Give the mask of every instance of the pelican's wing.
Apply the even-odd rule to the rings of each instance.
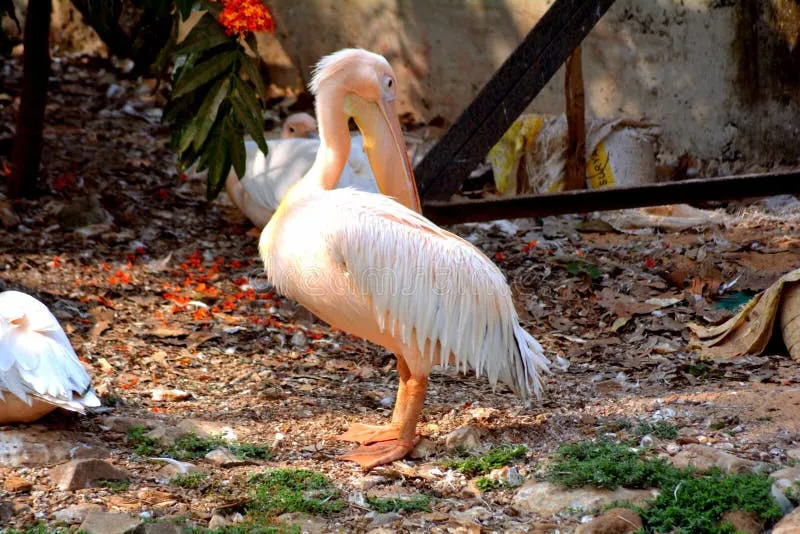
[[[359,291],[369,296],[380,328],[400,337],[404,344],[417,347],[424,356],[446,365],[452,352],[457,368],[473,368],[477,375],[486,375],[493,386],[499,379],[526,398],[533,392],[539,397],[542,388],[538,370],[546,370],[549,363],[537,341],[520,326],[506,279],[500,270],[479,250],[464,240],[438,227],[422,216],[385,197],[351,190],[337,190],[326,193],[324,203],[336,210],[338,216],[326,218],[328,246],[333,258],[348,275]]]
[[[56,319],[45,305],[29,295],[14,291],[0,292],[0,390],[6,390],[30,405],[32,396],[75,411],[84,412],[86,407],[97,407],[101,403],[90,387],[90,378]]]
[[[260,205],[275,211],[283,197],[290,188],[306,174],[313,164],[319,144],[319,140],[311,139],[281,139],[267,141],[269,151],[266,156],[262,153],[254,141],[247,141],[245,145],[246,149],[246,169],[245,176],[241,180],[242,185],[254,201]]]

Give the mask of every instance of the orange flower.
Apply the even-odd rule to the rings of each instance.
[[[223,8],[219,18],[219,22],[225,29],[227,35],[237,34],[242,36],[250,32],[274,32],[274,21],[268,9],[264,5],[261,0],[222,0]]]

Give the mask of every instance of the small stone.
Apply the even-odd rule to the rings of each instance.
[[[423,459],[428,457],[434,454],[435,450],[435,443],[427,438],[422,438],[412,451],[410,455],[410,459]]]
[[[774,526],[772,530],[772,534],[795,534],[800,532],[800,507],[797,507]]]
[[[72,458],[73,451],[77,451],[79,446],[99,447],[98,452],[105,449],[93,440],[79,433],[64,431],[56,431],[42,425],[31,425],[23,429],[3,430],[0,434],[0,466],[13,467],[50,465],[60,463]]]
[[[6,492],[13,493],[19,493],[28,492],[33,489],[33,484],[29,481],[21,477],[14,476],[10,476],[5,480],[4,484],[4,488]]]
[[[383,476],[375,475],[368,475],[359,478],[354,485],[360,490],[365,491],[370,489],[380,484],[388,483],[389,479]]]
[[[65,491],[95,487],[98,481],[105,480],[119,481],[128,479],[128,473],[102,460],[94,459],[80,459],[61,464],[51,469],[50,474],[51,478],[61,490]]]
[[[126,534],[131,532],[141,523],[140,519],[131,516],[127,514],[122,513],[100,512],[94,511],[89,513],[78,529],[88,534]]]
[[[550,517],[568,508],[588,510],[597,509],[615,502],[627,501],[637,505],[647,499],[653,497],[657,494],[652,490],[633,490],[622,488],[613,491],[589,487],[570,489],[566,489],[548,482],[538,482],[530,481],[519,489],[512,502],[512,508],[518,512],[534,513],[544,517]]]
[[[613,508],[589,522],[581,525],[575,530],[575,534],[626,534],[635,532],[644,527],[643,523],[639,515],[632,510],[624,508]]]
[[[242,465],[249,463],[238,458],[226,447],[220,447],[208,452],[205,456],[205,458],[214,464],[223,467],[228,467]]]
[[[469,522],[476,523],[490,519],[491,519],[492,515],[491,511],[490,511],[484,507],[476,506],[465,511],[452,513],[452,517],[458,521],[463,522]]]
[[[479,449],[482,445],[480,438],[480,432],[475,426],[467,425],[456,429],[449,433],[445,437],[445,445],[448,450],[458,449],[467,451]]]
[[[97,197],[91,196],[73,198],[56,216],[59,225],[66,230],[74,230],[80,228],[98,224],[105,223],[113,219],[111,216],[104,208]]]
[[[370,527],[376,527],[387,526],[392,524],[398,521],[403,519],[403,516],[395,512],[391,512],[387,513],[376,513],[372,519],[370,523]]]
[[[12,519],[15,514],[15,509],[13,503],[9,501],[0,500],[0,524],[6,524]]]
[[[497,481],[508,487],[517,487],[522,485],[524,481],[522,476],[519,471],[515,466],[505,466],[505,467],[492,471],[493,474],[496,470]]]
[[[213,514],[208,524],[208,530],[215,530],[220,529],[231,524],[225,517],[219,514]]]
[[[692,467],[701,471],[706,471],[714,467],[717,467],[727,473],[741,473],[754,470],[756,463],[710,447],[697,444],[689,444],[680,452],[668,460],[676,467],[681,468]]]
[[[139,524],[136,528],[132,530],[132,534],[183,534],[186,530],[184,525],[180,524],[173,520],[166,520],[153,523],[149,522]]]
[[[90,512],[100,512],[104,510],[102,505],[91,503],[85,503],[70,506],[54,512],[53,516],[55,520],[70,523],[74,523],[83,522]]]
[[[762,526],[754,513],[745,512],[740,510],[732,510],[724,513],[719,522],[720,527],[721,526],[727,523],[733,524],[736,534],[760,534],[763,530]]]
[[[19,217],[12,209],[10,201],[2,200],[4,201],[0,201],[0,223],[3,227],[8,228],[14,227],[21,222]]]
[[[303,533],[314,534],[322,534],[329,531],[326,521],[319,517],[303,513],[296,513],[287,513],[280,515],[277,519],[278,521],[287,525],[297,525]]]
[[[156,401],[175,402],[188,400],[193,397],[191,393],[183,390],[175,389],[170,389],[158,388],[151,391],[152,400]]]
[[[619,382],[615,380],[607,380],[603,381],[597,382],[594,385],[595,392],[599,394],[605,394],[621,392],[623,388]]]
[[[293,334],[291,341],[292,346],[297,348],[301,348],[305,347],[308,343],[307,344],[307,339],[305,335],[302,331],[298,331]]]
[[[677,443],[671,442],[667,444],[666,443],[665,450],[670,456],[674,456],[676,454],[680,452],[681,448]]]

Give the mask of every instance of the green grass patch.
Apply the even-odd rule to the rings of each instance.
[[[645,459],[628,445],[618,444],[606,439],[602,439],[595,442],[587,441],[571,444],[564,444],[558,449],[553,462],[548,468],[546,476],[547,480],[569,488],[573,488],[588,485],[612,490],[620,486],[631,488],[641,488],[660,487],[677,481],[677,470],[662,460]]]
[[[624,418],[619,418],[605,423],[599,430],[600,434],[624,431],[638,438],[640,438],[648,434],[661,439],[675,439],[678,433],[679,426],[663,421],[656,421],[652,422],[636,420],[632,421]]]
[[[660,488],[660,495],[647,503],[646,507],[633,507],[643,518],[645,534],[667,532],[678,534],[734,534],[732,526],[718,524],[726,511],[739,510],[753,513],[767,526],[776,522],[783,514],[770,495],[771,480],[764,474],[725,474],[716,469],[703,474],[687,469],[677,469],[660,459],[648,458],[627,445],[604,439],[593,442],[588,441],[562,445],[546,472],[546,479],[567,487],[593,486],[612,490],[621,486],[629,488]]]
[[[200,473],[182,473],[170,479],[170,483],[173,485],[189,489],[196,489],[203,486],[206,483],[207,475]]]
[[[726,511],[739,510],[752,513],[766,525],[772,525],[782,517],[782,512],[770,495],[771,481],[768,477],[754,473],[738,474],[725,474],[719,471],[713,471],[705,475],[693,477],[689,476],[684,477],[680,484],[670,489],[662,488],[662,494],[651,502],[648,508],[638,510],[645,525],[645,531],[649,533],[672,532],[681,534],[686,533],[715,533],[734,534],[735,530],[731,524],[719,525],[722,516]]]
[[[514,446],[503,446],[491,448],[486,454],[479,456],[472,456],[460,459],[446,461],[445,466],[449,468],[454,469],[469,477],[479,476],[488,474],[491,470],[503,467],[510,464],[514,461],[524,457],[527,449],[522,445]]]
[[[484,476],[475,481],[475,486],[482,492],[490,492],[495,490],[499,488],[502,484],[497,480],[488,478]]]
[[[299,525],[272,524],[264,520],[259,520],[255,521],[247,519],[241,523],[233,525],[229,525],[215,529],[210,529],[202,527],[195,527],[187,529],[189,534],[301,534],[302,531]]]
[[[127,437],[128,442],[134,449],[134,453],[143,456],[156,456],[173,458],[177,460],[186,461],[203,457],[209,452],[220,447],[226,447],[239,459],[268,459],[272,456],[270,449],[265,445],[244,442],[228,441],[220,436],[200,437],[193,433],[187,433],[177,438],[172,445],[164,445],[159,440],[147,435],[149,430],[141,426],[137,426],[128,430]]]
[[[106,488],[111,490],[115,492],[120,492],[128,490],[130,486],[130,482],[126,480],[107,480],[103,479],[98,481],[99,487]]]
[[[291,512],[303,512],[316,515],[328,515],[338,512],[344,507],[344,503],[340,496],[339,492],[323,474],[314,471],[298,469],[275,469],[251,477],[250,482],[253,487],[253,495],[248,508],[250,513],[270,517]]]
[[[677,438],[679,426],[663,421],[656,421],[654,422],[641,422],[636,425],[634,432],[638,437],[642,437],[646,435],[651,435],[658,438],[667,440]]]
[[[404,511],[411,513],[421,511],[430,512],[430,499],[427,495],[421,494],[416,494],[408,498],[403,497],[391,498],[385,498],[367,497],[366,500],[369,507],[379,513],[386,513]]]

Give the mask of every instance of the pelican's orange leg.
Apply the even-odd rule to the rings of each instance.
[[[411,375],[409,368],[402,356],[397,356],[397,368],[400,377],[396,400],[391,421],[388,425],[370,425],[354,422],[344,434],[336,435],[333,439],[355,442],[364,445],[368,445],[373,443],[398,439],[405,409],[408,403],[408,397],[407,382]]]
[[[418,377],[412,375],[406,380],[405,389],[405,406],[395,405],[395,413],[400,415],[398,438],[361,446],[339,457],[344,460],[357,462],[365,470],[401,459],[411,452],[420,439],[416,435],[416,428],[424,403],[428,381],[427,376]]]

